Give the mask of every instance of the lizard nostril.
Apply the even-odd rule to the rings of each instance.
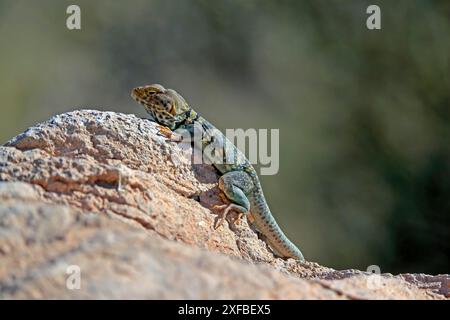
[[[141,96],[142,94],[142,89],[139,87],[135,88],[132,90],[132,93],[136,96]]]

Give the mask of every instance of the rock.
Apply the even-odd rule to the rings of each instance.
[[[0,297],[10,299],[49,298],[240,299],[443,299],[449,296],[449,275],[430,276],[426,275],[375,276],[356,270],[337,271],[312,262],[301,263],[274,257],[266,245],[243,219],[239,224],[225,223],[215,231],[213,227],[218,215],[211,207],[221,203],[218,191],[216,171],[209,165],[191,165],[190,146],[166,142],[153,122],[130,115],[89,110],[83,110],[63,114],[30,128],[0,148]],[[80,275],[80,289],[70,289],[77,281],[78,270]]]

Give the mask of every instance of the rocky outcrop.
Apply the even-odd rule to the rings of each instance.
[[[167,142],[157,134],[157,126],[148,120],[118,113],[83,110],[59,115],[20,134],[0,148],[0,297],[8,299],[25,298],[52,298],[247,299],[442,299],[449,296],[449,275],[383,275],[379,277],[356,270],[337,271],[311,262],[302,263],[276,258],[244,219],[238,224],[225,223],[215,231],[213,227],[218,215],[211,207],[222,203],[218,192],[216,171],[209,165],[191,165],[190,147]],[[73,288],[79,279],[80,289]]]

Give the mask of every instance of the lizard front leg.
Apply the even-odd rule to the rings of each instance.
[[[222,214],[215,225],[216,230],[223,222],[226,218],[227,214],[232,210],[238,212],[237,222],[244,214],[248,214],[250,209],[250,202],[246,196],[253,186],[251,179],[248,174],[242,171],[233,171],[227,173],[220,177],[219,182],[219,188],[231,203],[214,207],[217,209],[223,210]]]
[[[165,126],[158,124],[157,125],[158,131],[158,135],[165,137],[167,142],[176,142],[178,143],[182,141],[183,139],[182,135],[179,134],[173,131],[169,128]]]

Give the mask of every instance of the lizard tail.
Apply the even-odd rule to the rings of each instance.
[[[300,261],[305,261],[303,254],[297,246],[291,242],[283,232],[277,223],[270,210],[263,194],[262,188],[259,183],[259,181],[256,181],[256,187],[251,198],[251,212],[258,230],[262,232],[267,239],[267,241],[274,252],[279,256],[285,258],[293,258]]]

